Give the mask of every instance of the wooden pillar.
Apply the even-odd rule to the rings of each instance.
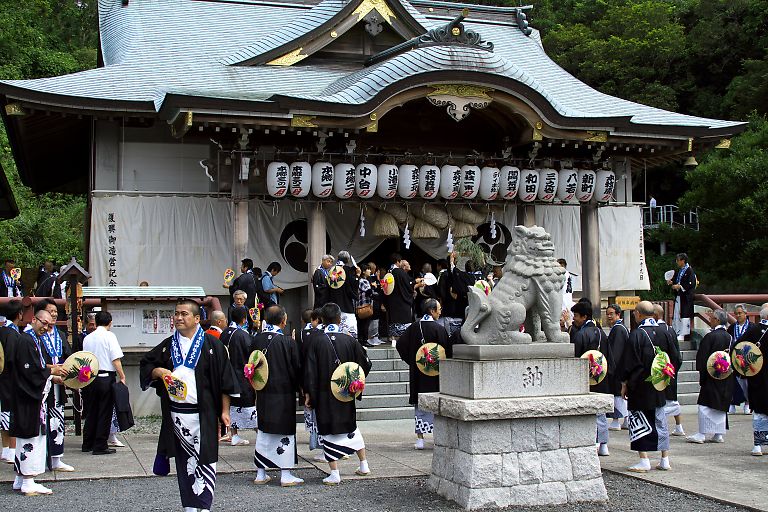
[[[233,259],[235,263],[234,268],[239,270],[241,260],[246,258],[246,253],[248,249],[248,235],[249,229],[248,208],[249,204],[247,199],[241,199],[233,203],[232,211],[233,239]]]
[[[318,202],[310,206],[308,217],[308,252],[307,256],[308,266],[308,305],[314,304],[314,290],[311,284],[312,276],[315,270],[320,263],[322,257],[326,252],[326,218],[322,203]]]
[[[582,284],[583,296],[588,298],[592,302],[594,318],[600,318],[601,310],[599,244],[598,240],[599,226],[597,204],[594,201],[580,205],[581,250],[582,274]]]
[[[78,281],[76,277],[70,275],[67,285],[68,298],[70,307],[70,324],[69,328],[70,332],[69,338],[71,345],[74,345],[76,350],[82,350],[82,341],[79,342],[79,347],[74,342],[76,336],[80,334],[78,327],[78,320],[80,312],[80,308],[78,308]],[[73,419],[75,426],[75,436],[82,436],[82,421],[81,412],[83,407],[81,394],[78,392],[73,393]]]
[[[633,179],[630,159],[626,157],[622,159],[618,159],[613,162],[613,170],[616,176],[616,188],[615,197],[617,202],[624,202],[629,203],[633,202],[632,188],[633,184]]]
[[[516,225],[522,225],[526,227],[530,227],[536,225],[535,216],[535,205],[529,204],[518,204],[517,209],[517,216]]]

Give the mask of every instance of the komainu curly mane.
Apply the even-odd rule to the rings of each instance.
[[[547,232],[541,227],[516,226],[508,250],[502,277],[487,297],[479,288],[471,287],[468,294],[469,302],[467,317],[462,329],[462,337],[467,344],[505,344],[528,343],[532,341],[567,342],[568,336],[560,331],[559,320],[562,304],[561,290],[565,279],[565,269],[560,266],[554,257],[554,247]],[[520,325],[525,325],[527,332],[520,332]]]

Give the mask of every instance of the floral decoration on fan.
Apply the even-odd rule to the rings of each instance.
[[[420,350],[420,358],[416,361],[423,366],[426,372],[439,372],[440,359],[439,348],[438,344],[432,343],[430,348],[429,346],[423,344]]]
[[[344,370],[340,376],[331,381],[339,387],[339,394],[346,398],[353,398],[359,395],[365,388],[365,383],[361,376],[362,371],[359,365],[346,365]]]
[[[588,358],[589,366],[589,371],[590,375],[593,379],[597,379],[603,372],[604,356],[597,356],[597,357],[593,354],[589,354]]]
[[[645,379],[646,382],[650,382],[657,390],[662,391],[669,385],[676,375],[676,371],[669,358],[668,354],[659,347],[655,347],[655,356],[651,366],[650,376]]]
[[[758,345],[751,342],[742,342],[737,344],[732,353],[732,362],[736,371],[743,376],[750,377],[759,373],[763,365],[763,355]]]
[[[731,363],[721,354],[717,354],[713,363],[713,368],[717,376],[728,374],[731,367]]]
[[[93,372],[89,360],[77,357],[74,359],[77,365],[68,369],[67,373],[63,377],[64,380],[75,379],[82,383],[86,383],[90,381],[93,375]]]
[[[345,273],[343,269],[337,266],[330,270],[328,276],[329,281],[332,283],[340,284],[344,282],[345,278]]]

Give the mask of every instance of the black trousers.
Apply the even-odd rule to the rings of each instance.
[[[114,375],[96,377],[92,383],[83,390],[85,413],[85,422],[83,430],[83,443],[82,448],[86,450],[101,451],[107,450],[107,446],[114,405],[114,396],[112,386],[115,381]]]
[[[357,318],[358,330],[358,340],[360,344],[367,343],[368,339],[369,330],[372,319],[371,317],[364,319]]]

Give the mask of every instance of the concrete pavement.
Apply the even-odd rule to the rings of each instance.
[[[696,445],[685,442],[684,438],[672,437],[671,458],[672,470],[667,472],[654,470],[646,474],[627,473],[626,468],[635,462],[637,455],[630,451],[627,431],[611,432],[610,456],[599,458],[604,470],[621,473],[643,480],[758,510],[768,511],[768,502],[765,498],[766,483],[768,479],[768,456],[754,457],[750,455],[752,444],[751,416],[730,415],[730,429],[723,444]],[[383,420],[358,423],[365,438],[369,461],[373,474],[368,479],[421,476],[429,474],[431,466],[432,442],[428,438],[425,451],[413,450],[414,437],[412,420]],[[75,473],[47,473],[40,481],[90,479],[151,477],[157,439],[154,434],[128,434],[119,436],[127,446],[114,455],[94,456],[80,451],[80,437],[66,436],[64,461],[76,468]],[[251,446],[241,447],[222,445],[218,470],[220,474],[253,472],[253,446],[256,433],[247,431],[243,437],[251,441]],[[299,452],[299,468],[308,469],[316,468],[327,473],[327,464],[313,462],[307,445],[308,437],[300,424],[298,428]],[[357,466],[356,460],[347,460],[340,464],[342,476],[345,480],[359,479],[353,474]],[[695,408],[685,407],[684,425],[688,434],[696,431]],[[0,482],[10,482],[13,477],[12,465],[0,467]]]

